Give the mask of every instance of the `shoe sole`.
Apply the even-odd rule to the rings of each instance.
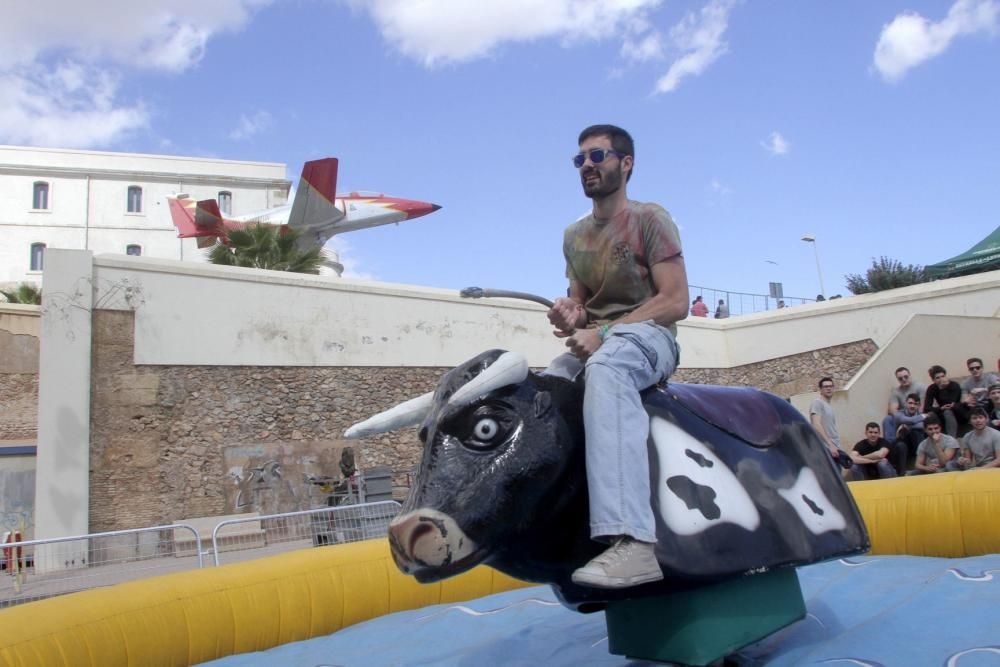
[[[661,572],[642,575],[636,575],[628,578],[620,577],[610,577],[597,575],[593,575],[588,573],[575,573],[570,577],[573,583],[580,585],[598,588],[611,589],[617,589],[633,587],[638,585],[662,580],[664,578]]]

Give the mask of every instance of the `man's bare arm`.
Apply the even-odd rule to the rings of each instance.
[[[678,255],[651,266],[651,279],[657,291],[655,295],[630,313],[614,321],[613,324],[641,322],[651,320],[662,326],[669,326],[688,317],[688,290],[685,264],[682,256]]]

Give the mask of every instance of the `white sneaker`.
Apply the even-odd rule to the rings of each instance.
[[[618,589],[661,580],[663,575],[655,556],[653,544],[638,541],[628,536],[621,536],[609,548],[573,573],[571,579],[576,584],[600,588]]]

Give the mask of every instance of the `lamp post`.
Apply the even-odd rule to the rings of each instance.
[[[823,284],[823,280],[817,246],[815,236],[811,234],[806,234],[801,237],[802,241],[812,244],[814,249],[820,288],[820,293],[825,299],[825,289]]]

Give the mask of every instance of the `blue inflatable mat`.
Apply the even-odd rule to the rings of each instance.
[[[786,666],[829,664],[872,666],[921,665],[980,667],[1000,665],[1000,554],[960,559],[895,556],[846,559],[799,568],[799,576],[808,611],[807,618],[743,650],[736,657],[738,664]],[[380,617],[327,636],[289,644],[263,652],[230,656],[207,664],[216,667],[257,667],[267,665],[340,666],[344,667],[528,665],[559,666],[616,666],[648,664],[608,654],[604,614],[581,615],[562,608],[546,586],[501,593],[462,604],[441,605]]]

